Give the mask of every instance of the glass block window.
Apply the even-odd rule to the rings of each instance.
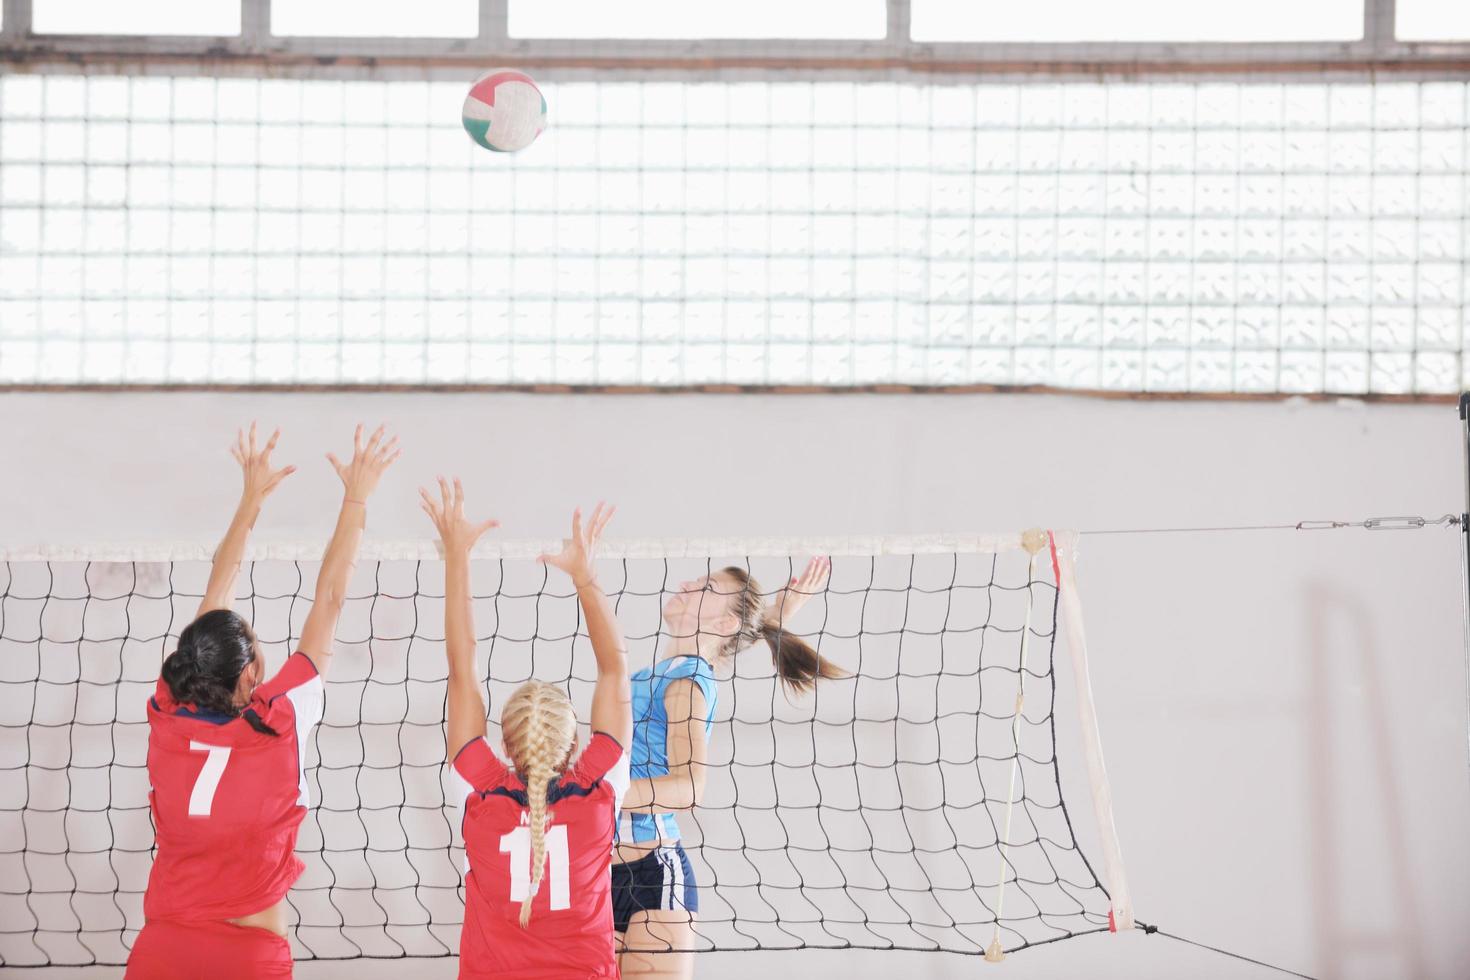
[[[470,38],[479,32],[479,0],[419,0],[413,3],[405,3],[398,0],[359,0],[353,3],[343,3],[338,0],[271,0],[271,32],[277,36]]]
[[[241,0],[71,0],[31,0],[32,28],[38,34],[151,35],[179,35],[226,36],[239,34],[242,24]]]
[[[1121,391],[1451,393],[1466,385],[1467,94],[1464,82],[916,85],[873,82],[629,82],[546,84],[552,127],[525,153],[498,156],[476,148],[459,126],[465,84],[143,77],[0,75],[0,384],[137,383],[739,385],[1036,385]]]
[[[1470,41],[1470,6],[1459,0],[1396,0],[1395,10],[1397,38],[1407,41]]]
[[[508,0],[507,17],[509,36],[517,38],[651,39],[754,39],[777,38],[802,39],[883,39],[888,26],[885,0],[842,0],[839,6],[825,0],[745,0],[737,4],[726,0]]]

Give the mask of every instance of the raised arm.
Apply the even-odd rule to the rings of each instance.
[[[486,706],[480,692],[474,661],[475,641],[469,570],[469,553],[475,542],[487,531],[500,525],[494,519],[472,524],[463,515],[464,494],[460,480],[455,478],[452,489],[444,477],[439,477],[440,498],[437,502],[427,489],[421,488],[422,506],[437,528],[443,545],[445,565],[445,642],[448,665],[446,746],[448,758],[453,760],[467,743],[486,734]]]
[[[354,434],[354,453],[349,463],[344,465],[330,452],[326,456],[344,483],[344,496],[336,525],[324,556],[318,577],[313,602],[302,631],[300,650],[311,659],[321,674],[325,675],[332,651],[332,645],[365,524],[367,500],[376,488],[383,471],[397,458],[401,451],[396,449],[397,437],[383,443],[384,428],[380,425],[365,446],[362,440],[362,426],[358,425]]]
[[[574,584],[583,612],[597,667],[597,678],[594,690],[590,720],[591,730],[605,732],[626,749],[629,744],[632,729],[630,688],[627,667],[626,641],[616,618],[610,601],[598,584],[595,572],[595,553],[604,529],[617,509],[599,502],[584,527],[579,509],[574,511],[571,536],[557,555],[543,554],[538,560],[567,572]]]
[[[197,616],[213,610],[230,608],[234,597],[234,589],[245,546],[265,500],[285,478],[295,471],[294,465],[277,470],[271,470],[270,456],[278,441],[280,430],[275,430],[262,451],[257,449],[256,423],[252,422],[247,436],[243,429],[237,433],[237,443],[229,450],[242,468],[244,480],[241,498],[228,530],[215,552],[210,576]]]
[[[800,576],[793,577],[787,585],[771,596],[764,611],[763,622],[781,628],[816,594],[822,591],[830,577],[831,559],[824,556],[811,558]]]

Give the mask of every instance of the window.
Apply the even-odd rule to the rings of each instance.
[[[271,0],[271,32],[278,36],[299,36],[464,38],[477,36],[479,32],[479,0],[354,0],[350,4],[338,0]]]
[[[1233,0],[1229,2],[1183,2],[1176,0],[1037,0],[1008,4],[977,3],[972,0],[912,0],[912,39],[927,42],[1197,42],[1344,41],[1362,38],[1364,18],[1363,0]]]
[[[241,31],[240,0],[100,0],[32,0],[32,31],[41,34],[85,34],[215,36],[235,35]]]
[[[814,0],[746,0],[737,4],[726,0],[509,0],[509,34],[517,38],[662,39],[698,39],[711,38],[878,39],[886,36],[886,6],[883,0],[842,0],[841,4]]]
[[[1470,4],[1462,0],[1396,0],[1396,32],[1398,39],[1408,41],[1470,41]]]
[[[916,84],[838,81],[544,83],[552,127],[526,152],[501,156],[475,148],[459,124],[464,83],[29,75],[0,75],[0,383],[172,383],[953,384],[1034,384],[1127,391],[1453,393],[1465,384],[1467,84],[1458,81]]]

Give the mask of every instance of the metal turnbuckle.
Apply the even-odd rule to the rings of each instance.
[[[1362,526],[1369,530],[1395,530],[1418,529],[1428,526],[1437,526],[1441,525],[1450,526],[1458,523],[1458,516],[1450,514],[1446,514],[1434,519],[1418,516],[1373,518],[1364,521]]]
[[[1298,522],[1294,527],[1298,530],[1317,530],[1351,528],[1362,528],[1368,530],[1415,530],[1430,526],[1458,526],[1461,522],[1461,516],[1452,514],[1446,514],[1436,518],[1426,518],[1422,516],[1401,516],[1372,518],[1354,522],[1323,520],[1310,520]]]

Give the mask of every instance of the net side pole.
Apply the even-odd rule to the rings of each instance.
[[[1113,811],[1110,785],[1105,767],[1091,685],[1081,610],[1075,575],[1076,532],[1048,532],[1053,569],[1059,591],[1061,628],[1065,635],[1072,663],[1080,725],[1094,811],[1098,827],[1107,889],[1111,902],[1109,917],[1110,928],[1114,931],[1134,928],[1133,911]]]
[[[1467,755],[1467,767],[1470,767],[1470,392],[1462,392],[1459,401],[1459,412],[1461,423],[1461,437],[1465,470],[1466,508],[1461,516],[1462,604],[1462,629],[1464,638],[1466,659]]]

